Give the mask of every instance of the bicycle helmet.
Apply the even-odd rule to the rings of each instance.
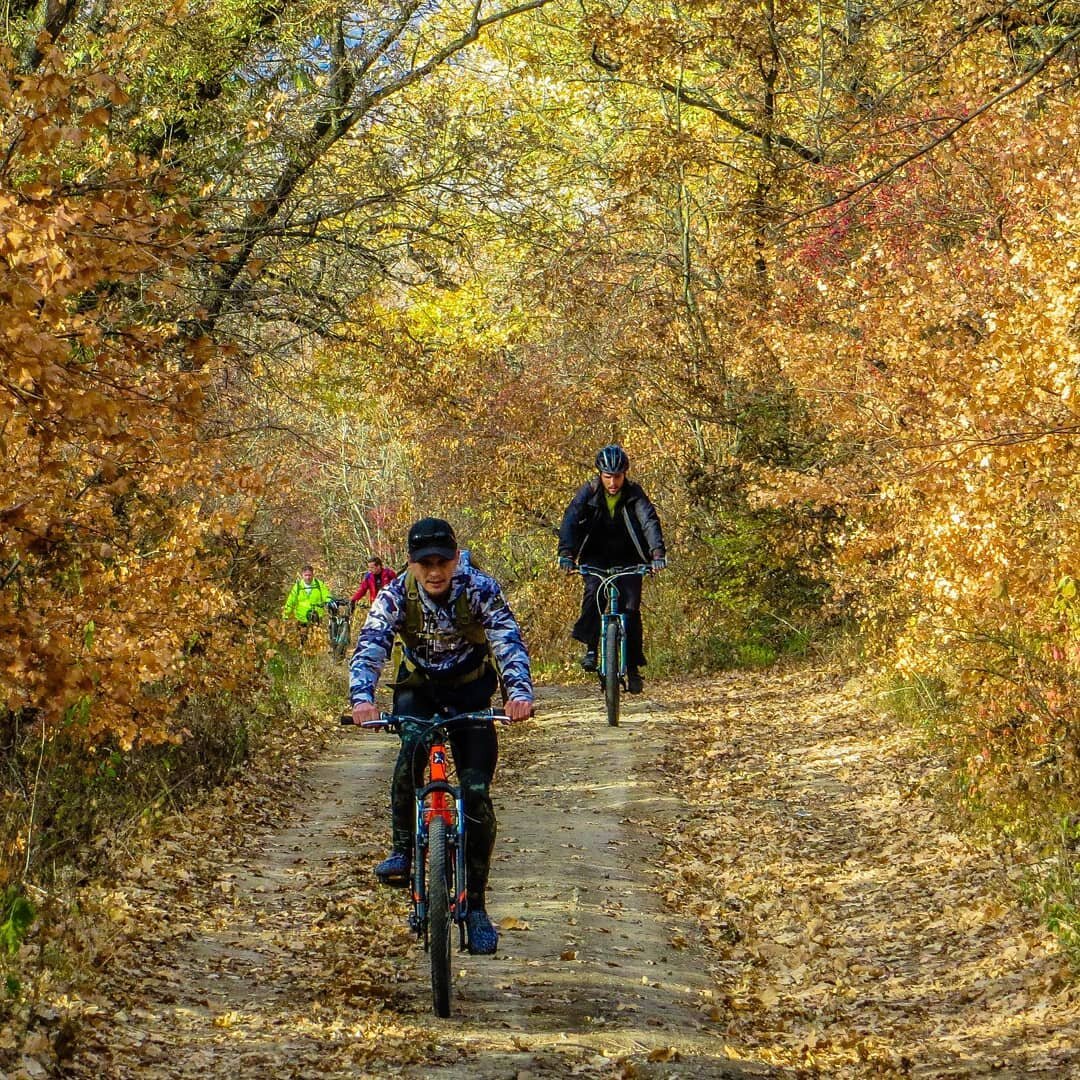
[[[611,474],[624,473],[628,471],[630,462],[628,456],[621,446],[613,443],[604,447],[598,451],[595,462],[598,472]]]

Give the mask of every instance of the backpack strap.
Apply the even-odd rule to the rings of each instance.
[[[404,582],[405,604],[405,616],[403,624],[399,629],[399,633],[407,646],[411,646],[419,641],[419,636],[423,628],[423,613],[419,593],[419,587],[411,570],[406,573]]]
[[[468,601],[465,588],[463,589],[456,599],[455,624],[469,642],[475,645],[488,644],[487,634],[483,625],[473,613]]]
[[[405,603],[404,621],[397,631],[407,648],[414,648],[419,644],[424,624],[424,617],[418,582],[410,569],[405,575],[404,585]],[[487,636],[483,624],[471,610],[465,588],[456,597],[454,609],[454,625],[466,640],[475,645],[487,644]]]

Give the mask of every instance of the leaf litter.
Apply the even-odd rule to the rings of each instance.
[[[1067,1076],[1080,1074],[1080,1000],[1053,937],[1015,899],[1021,857],[956,835],[923,791],[927,763],[915,741],[877,711],[869,688],[829,672],[802,670],[649,683],[650,697],[629,703],[620,728],[606,728],[592,687],[546,688],[540,719],[507,732],[495,795],[504,834],[493,871],[493,916],[504,933],[496,958],[457,957],[455,1014],[448,1022],[431,1018],[424,956],[405,926],[403,893],[372,886],[369,869],[386,844],[386,787],[394,747],[372,738],[334,743],[311,765],[300,750],[283,768],[252,775],[188,815],[83,900],[85,962],[99,973],[60,1004],[77,1031],[63,1074],[74,1077],[414,1077],[866,1077]],[[12,1076],[56,1075],[47,1048],[27,1044]],[[560,755],[534,753],[553,741]]]
[[[1022,852],[977,843],[953,831],[923,783],[931,764],[911,735],[874,707],[874,693],[865,681],[802,670],[736,675],[709,683],[678,683],[666,688],[665,703],[680,720],[662,764],[664,775],[686,800],[686,816],[665,835],[666,900],[676,908],[695,912],[699,938],[708,944],[721,997],[724,1037],[738,1054],[804,1073],[831,1077],[900,1076],[921,1077],[1080,1075],[1080,997],[1053,936],[1018,900],[1015,885],[1025,872]]]

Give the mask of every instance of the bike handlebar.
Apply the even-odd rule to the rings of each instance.
[[[601,568],[585,564],[578,564],[574,569],[582,576],[594,575],[603,579],[612,579],[617,577],[634,575],[643,576],[652,572],[652,564],[638,564],[630,566],[620,567]]]
[[[380,711],[379,719],[366,721],[359,725],[354,725],[351,713],[343,713],[338,720],[342,726],[358,726],[365,729],[378,730],[399,731],[403,723],[413,723],[431,728],[445,727],[468,722],[500,722],[506,724],[511,722],[509,717],[490,709],[477,712],[462,713],[450,716],[420,717],[403,714],[394,714]]]

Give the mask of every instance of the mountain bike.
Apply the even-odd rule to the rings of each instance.
[[[458,930],[458,951],[466,950],[466,919],[468,912],[466,863],[466,818],[461,788],[450,782],[449,734],[454,727],[477,723],[510,722],[507,716],[488,711],[427,718],[381,713],[379,719],[365,722],[362,727],[400,733],[405,723],[424,729],[418,748],[427,745],[428,760],[423,784],[417,788],[411,867],[411,911],[408,923],[429,953],[433,1008],[437,1017],[450,1016],[452,992],[452,941],[454,924]],[[341,724],[352,724],[351,713],[341,716]]]
[[[600,611],[600,628],[597,671],[604,696],[608,724],[616,727],[619,722],[621,692],[626,688],[626,643],[627,637],[626,616],[619,608],[617,579],[624,576],[644,576],[652,571],[651,565],[645,564],[624,567],[600,568],[580,563],[576,570],[584,577],[592,575],[600,579],[595,600]]]
[[[327,629],[331,653],[336,660],[343,659],[350,643],[351,631],[352,603],[347,599],[335,597],[329,600],[327,604],[328,618]]]

